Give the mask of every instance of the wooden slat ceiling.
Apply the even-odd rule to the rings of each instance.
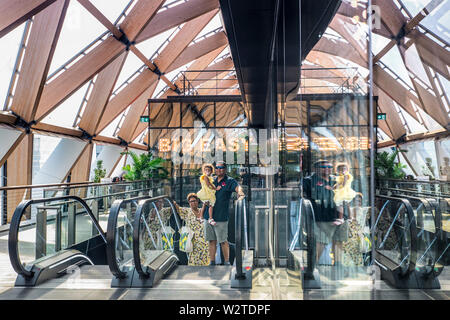
[[[175,94],[183,85],[182,76],[169,80],[164,74],[191,63],[189,77],[197,88],[208,88],[220,83],[220,90],[199,90],[201,94],[239,94],[237,78],[227,72],[197,72],[212,70],[233,70],[232,57],[216,60],[228,45],[226,33],[220,31],[197,41],[193,41],[220,10],[218,0],[187,0],[161,9],[167,2],[163,0],[137,0],[120,25],[116,26],[97,8],[92,0],[77,1],[111,32],[103,41],[64,70],[48,81],[48,71],[69,4],[69,0],[36,0],[22,1],[0,0],[0,38],[28,19],[33,18],[30,34],[27,41],[10,110],[18,117],[31,125],[31,129],[50,128],[56,133],[67,134],[74,131],[79,138],[82,131],[92,137],[98,135],[128,108],[129,110],[116,134],[124,141],[130,143],[143,133],[146,126],[138,122],[140,115],[147,114],[146,99],[158,94],[156,87],[161,79],[169,88],[160,98]],[[375,90],[379,96],[380,110],[389,114],[389,120],[383,127],[393,141],[406,133],[395,107],[396,103],[420,123],[418,108],[429,115],[446,131],[450,128],[449,113],[445,106],[444,99],[448,102],[448,96],[442,96],[442,85],[435,80],[436,73],[449,80],[450,55],[445,41],[435,41],[419,28],[420,22],[443,0],[434,0],[415,17],[407,17],[400,10],[394,0],[373,0],[381,12],[381,26],[372,31],[379,36],[391,39],[404,30],[405,36],[397,41],[392,40],[375,56],[374,75]],[[342,79],[350,76],[340,67],[347,66],[368,70],[368,59],[363,37],[357,35],[365,18],[364,6],[344,1],[329,27],[341,38],[325,36],[319,41],[306,60],[323,69],[308,73],[302,93],[318,93],[322,85],[338,86]],[[96,80],[79,121],[72,131],[54,126],[46,126],[42,120],[91,79]],[[388,52],[398,47],[402,61],[411,75],[412,89],[407,88],[398,81],[398,77],[379,63]],[[116,95],[111,95],[123,66],[130,55],[135,55],[148,67]],[[153,52],[142,52],[136,45],[177,26],[181,28],[152,62],[148,58]],[[155,121],[161,125],[175,123],[179,117],[177,108],[165,108],[161,105],[152,110]],[[219,123],[227,124],[244,109],[235,105],[229,110],[229,105],[219,117]],[[367,80],[359,73],[352,78],[352,84]],[[193,121],[196,116],[192,113],[186,113],[184,117]],[[108,139],[102,136],[102,140],[117,144],[118,139]],[[128,40],[128,44],[117,39],[124,34]],[[200,111],[205,106],[199,105]]]

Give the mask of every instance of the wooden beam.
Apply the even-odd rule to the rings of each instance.
[[[15,150],[20,144],[25,137],[27,136],[26,132],[22,132],[21,134],[10,148],[6,154],[0,159],[0,167],[2,167],[3,166],[5,162],[9,157]]]
[[[127,114],[117,135],[117,136],[121,138],[128,143],[132,142],[132,135],[140,120],[140,117],[146,108],[148,99],[151,98],[156,88],[157,82],[155,82],[142,94],[141,94],[131,106]]]
[[[206,54],[198,59],[190,65],[188,69],[184,73],[185,77],[181,76],[173,82],[178,86],[182,92],[184,90],[184,86],[188,86],[184,81],[192,81],[202,74],[202,72],[207,66],[211,64],[216,57],[225,49],[225,45],[217,49]]]
[[[386,119],[385,123],[387,126],[390,132],[386,132],[386,130],[384,130],[390,137],[391,139],[395,140],[406,134],[406,129],[402,123],[401,119],[393,103],[391,98],[387,96],[385,92],[376,88],[375,94],[379,97],[378,107],[380,108],[381,112],[386,113]],[[378,123],[379,124],[384,122],[379,120]]]
[[[158,67],[161,71],[165,72],[168,68],[188,46],[219,11],[215,8],[214,10],[200,16],[190,21],[183,26],[178,32],[175,36],[167,45],[163,50],[159,56],[153,61]]]
[[[102,12],[97,9],[89,0],[78,0],[79,3],[86,9],[99,21],[110,31],[114,34],[115,37],[119,39],[123,34],[119,31],[117,27],[110,22],[109,19],[104,16]]]
[[[43,90],[47,75],[64,20],[67,9],[69,4],[68,0],[56,2],[40,12],[35,16],[27,43],[25,52],[18,79],[17,85],[12,103],[11,110],[28,123],[33,120]]]
[[[0,38],[12,30],[56,1],[57,0],[0,0]]]
[[[120,131],[117,135],[126,141],[134,141],[136,138],[134,134],[139,124],[139,117],[148,113],[146,105],[147,105],[147,101],[145,101],[143,110],[133,104],[125,119]],[[187,71],[203,70],[225,49],[225,45],[219,48],[206,54],[191,64]],[[175,85],[183,91],[183,77],[181,76],[174,81]],[[201,72],[187,72],[189,79],[195,79]],[[171,92],[168,89],[161,98],[165,97]],[[129,132],[120,132],[123,130],[129,130]],[[140,113],[133,111],[137,111],[140,110]]]
[[[37,111],[37,121],[40,121],[79,88],[83,85],[120,55],[126,49],[125,45],[112,36],[111,36],[98,45],[82,58],[75,63],[44,87],[42,98]],[[120,26],[127,37],[129,41],[134,41],[142,30],[154,16],[165,0],[140,0],[132,9]]]
[[[397,81],[389,74],[385,71],[378,65],[374,65],[374,83],[397,103],[403,108],[414,118],[419,121],[414,108],[412,104],[414,102],[417,106],[421,106],[420,100],[402,85]]]
[[[110,96],[113,90],[124,63],[129,52],[125,52],[112,63],[99,73],[86,106],[82,117],[78,126],[89,134],[94,135],[105,110],[107,104]]]
[[[218,0],[192,0],[185,2],[157,13],[155,17],[150,22],[136,39],[136,43],[139,43],[181,24],[185,23],[206,13],[218,8],[219,4]]]
[[[406,18],[392,0],[373,0],[373,4],[379,7],[381,12],[380,13],[382,21],[393,36],[398,34],[401,29],[407,22]]]
[[[26,134],[17,147],[11,154],[7,160],[7,186],[26,185],[32,184],[32,174],[33,152],[33,134]],[[6,205],[7,209],[7,222],[10,222],[15,209],[23,199],[29,199],[30,195],[30,190],[12,190],[7,192],[7,201]]]
[[[69,172],[70,176],[70,183],[89,181],[94,144],[90,143],[86,145],[85,150],[81,154],[79,158]],[[80,189],[71,189],[71,195],[76,195],[83,198],[87,196],[87,188]],[[81,194],[79,193],[81,190]]]
[[[367,58],[363,58],[356,52],[354,47],[350,44],[342,41],[338,41],[324,36],[319,41],[312,50],[327,53],[332,55],[337,56],[355,63],[363,67],[367,67],[368,61],[367,63]]]
[[[365,42],[361,43],[355,35],[357,33],[359,26],[352,23],[351,18],[342,17],[339,19],[333,19],[329,26],[332,29],[338,33],[348,42],[353,46],[359,55],[363,60],[367,59],[367,46]]]
[[[140,0],[135,4],[122,23],[121,22],[120,28],[125,34],[129,41],[135,41],[136,39],[154,17],[165,1],[166,0]]]
[[[196,36],[209,22],[217,12],[217,9],[188,22],[179,30],[172,40],[167,44],[158,57],[154,60],[154,64],[158,67],[161,72],[166,72],[167,70],[174,61]],[[108,104],[97,131],[100,132],[108,125],[122,112],[132,103],[150,86],[158,79],[156,74],[146,69],[128,85],[113,98]]]
[[[449,137],[450,135],[450,131],[448,130],[443,129],[428,133],[420,133],[412,135],[407,136],[404,143],[423,140],[428,139],[444,139]],[[383,141],[385,142],[378,143],[376,147],[381,148],[387,147],[394,146],[397,144],[393,141]]]
[[[111,36],[96,47],[85,56],[72,65],[68,70],[64,72],[45,86],[42,95],[36,116],[36,120],[40,121],[51,112],[60,104],[99,72],[103,70],[106,66],[124,52],[124,45]]]
[[[228,45],[228,40],[224,32],[220,32],[187,47],[168,68],[166,71],[167,73],[177,69],[190,62],[199,58],[207,53],[217,49],[225,45]]]
[[[399,33],[401,28],[403,28],[403,33],[404,33],[402,39],[392,39],[385,47],[381,52],[374,57],[374,64],[378,61],[392,48],[396,45],[398,41],[403,45],[406,36],[409,36],[410,32],[417,27],[422,20],[438,6],[444,1],[442,0],[431,0],[418,14],[406,23],[404,27],[403,27],[404,21],[398,30],[397,33],[393,32],[395,36]],[[391,27],[394,31],[396,27],[399,27],[397,20],[399,13],[401,16],[400,10],[393,4],[388,4],[392,1],[388,1],[387,0],[385,4],[381,4],[386,1],[380,1],[380,5],[384,6],[389,5],[391,9],[385,9],[385,13],[390,19]],[[397,11],[397,16],[393,16],[391,11],[395,10]],[[395,8],[391,8],[394,6]]]
[[[105,109],[105,111],[99,123],[96,134],[100,133],[121,113],[141,95],[146,89],[158,80],[158,76],[147,68],[142,73],[126,86],[114,97],[109,101]]]

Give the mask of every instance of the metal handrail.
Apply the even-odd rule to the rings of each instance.
[[[10,260],[14,270],[19,274],[26,278],[30,278],[33,276],[33,272],[26,269],[24,264],[22,264],[19,254],[19,241],[18,237],[20,229],[20,224],[25,211],[30,205],[35,204],[48,202],[48,199],[38,199],[36,200],[24,200],[19,204],[15,210],[12,218],[10,227],[9,231],[8,244],[8,248]],[[94,226],[95,227],[105,243],[107,242],[105,234],[100,225],[87,204],[84,200],[76,196],[65,196],[63,197],[52,198],[52,200],[62,200],[73,199],[82,205],[85,209],[91,219]]]
[[[146,271],[144,269],[141,263],[140,252],[140,239],[141,226],[140,222],[143,215],[143,209],[147,204],[151,203],[155,210],[161,227],[164,227],[164,225],[158,210],[154,202],[158,200],[166,200],[169,204],[171,208],[173,216],[175,217],[175,221],[177,225],[178,230],[182,229],[181,228],[181,223],[179,218],[178,213],[173,204],[173,200],[167,195],[160,196],[140,201],[137,208],[135,215],[133,226],[133,256],[135,268],[141,277],[149,277],[150,274]],[[175,249],[171,247],[172,251]],[[147,228],[147,232],[149,231]]]
[[[245,198],[236,200],[235,211],[235,250],[236,272],[236,279],[245,279],[246,277],[245,273],[243,269],[242,245],[242,223],[243,215],[245,214],[244,210],[245,206]]]
[[[380,195],[375,196],[380,199],[388,200],[388,201],[400,203],[396,216],[392,220],[391,224],[389,227],[388,233],[386,233],[385,239],[387,239],[388,234],[396,225],[398,216],[401,208],[404,207],[406,211],[407,216],[409,220],[410,245],[409,262],[407,268],[401,268],[401,274],[405,275],[411,272],[415,269],[416,260],[417,256],[417,230],[416,221],[412,206],[408,200],[402,198],[386,196]],[[388,257],[387,257],[376,248],[376,252],[396,264],[401,265],[403,261],[399,264]],[[379,221],[383,212],[380,212],[377,218],[377,222],[374,228],[375,228]],[[409,227],[406,225],[405,229]]]
[[[84,182],[66,183],[50,184],[30,185],[14,186],[0,187],[0,191],[7,191],[21,189],[32,189],[36,188],[55,187],[61,187],[67,189],[85,187],[106,186],[111,185],[130,184],[148,181],[150,180],[137,180],[135,181],[125,181],[117,182],[99,183],[95,183],[88,181]]]
[[[126,204],[149,198],[150,196],[146,195],[127,199],[115,200],[111,208],[108,220],[106,238],[106,254],[109,268],[112,274],[117,278],[121,279],[126,278],[127,274],[121,270],[118,264],[116,254],[116,233],[117,223],[118,217],[120,213],[120,209]]]

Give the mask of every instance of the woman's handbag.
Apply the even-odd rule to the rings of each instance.
[[[157,247],[160,249],[173,251],[174,249],[173,240],[175,231],[169,226],[164,226],[160,231],[159,229],[158,243]]]
[[[189,253],[193,251],[193,246],[192,239],[194,234],[192,230],[188,227],[185,225],[183,225],[179,232],[180,234],[179,247],[180,251],[184,252]]]

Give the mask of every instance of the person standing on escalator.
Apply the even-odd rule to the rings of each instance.
[[[318,262],[325,248],[328,244],[332,244],[333,248],[335,266],[341,266],[342,262],[343,242],[348,241],[348,222],[344,221],[342,224],[336,225],[335,222],[338,217],[338,213],[334,199],[333,187],[335,183],[332,178],[333,164],[326,160],[319,160],[313,164],[314,173],[303,180],[304,197],[310,200],[313,206],[316,224],[314,230],[316,241],[316,261]]]
[[[236,180],[228,176],[225,162],[218,161],[215,168],[217,175],[213,182],[213,183],[216,188],[216,200],[213,211],[213,217],[216,223],[214,226],[208,223],[208,210],[205,210],[204,219],[205,219],[204,226],[205,238],[209,243],[210,265],[215,265],[215,261],[217,242],[220,243],[224,259],[224,264],[229,265],[228,225],[229,215],[229,205],[232,193],[236,192],[241,200],[245,196],[241,187]]]

